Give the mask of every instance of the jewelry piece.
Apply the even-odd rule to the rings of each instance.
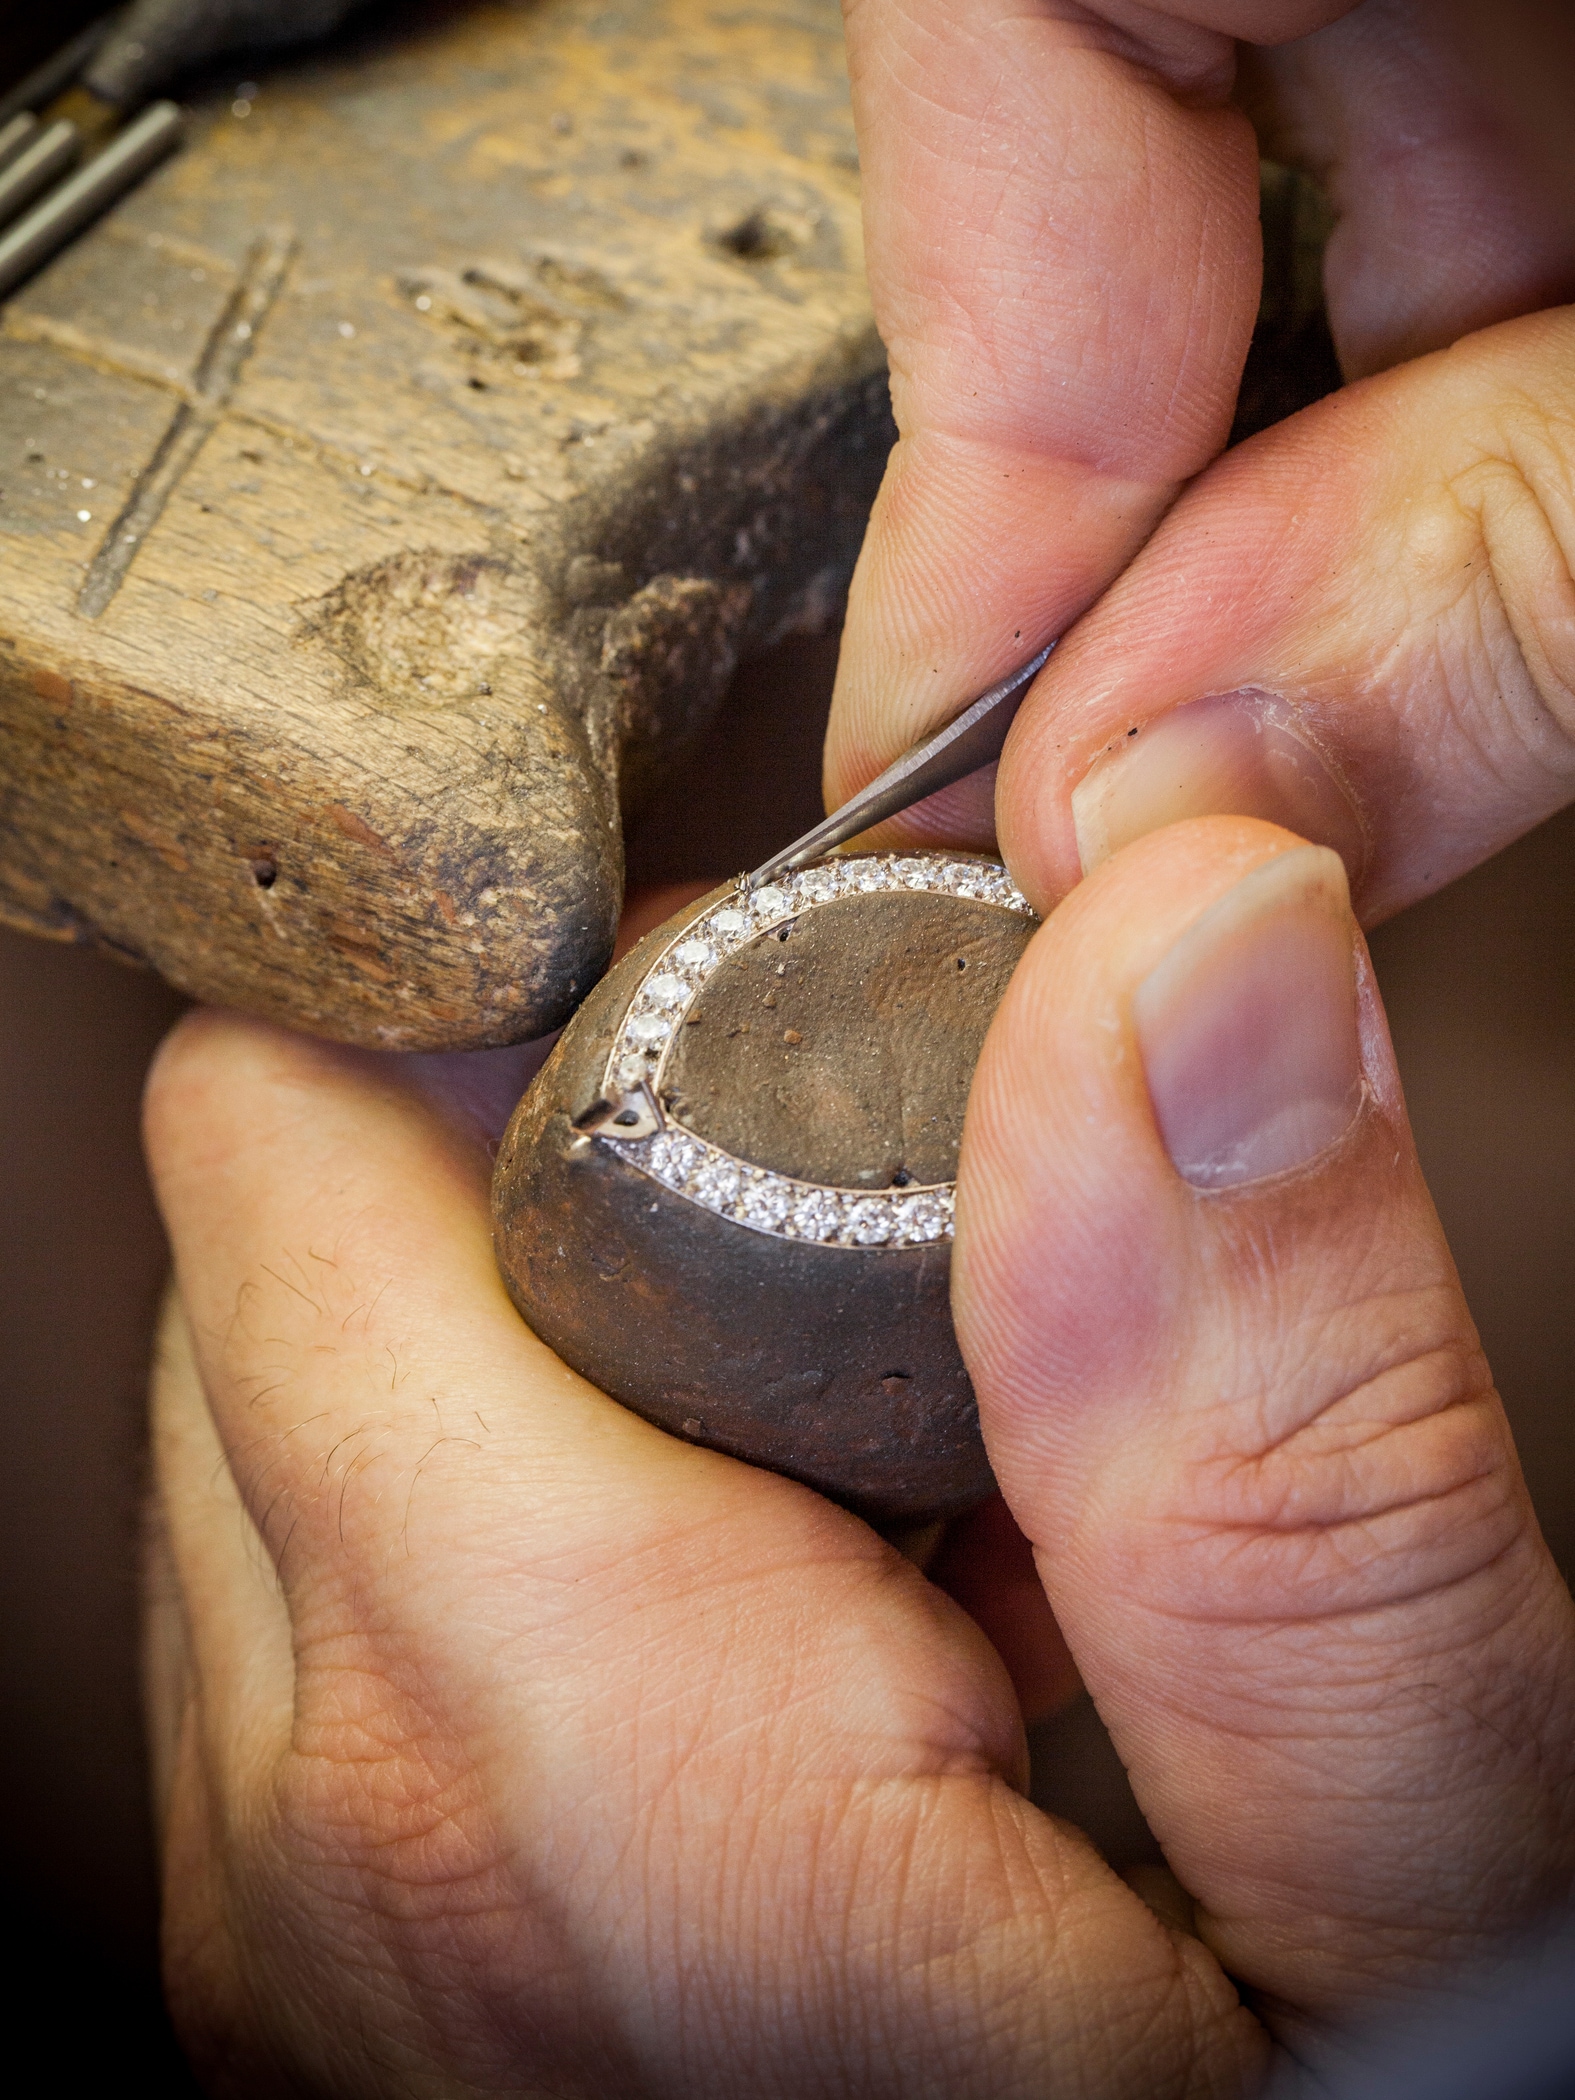
[[[901,890],[957,897],[1013,911],[1036,923],[1031,907],[1003,868],[974,860],[917,855],[879,855],[830,861],[754,891],[742,891],[685,928],[657,953],[636,990],[607,1062],[603,1096],[618,1109],[580,1122],[603,1142],[615,1143],[632,1164],[679,1194],[753,1230],[830,1246],[888,1249],[952,1238],[955,1188],[951,1181],[877,1195],[788,1176],[740,1159],[664,1117],[658,1104],[670,1052],[692,1004],[723,961],[743,944],[788,925],[838,899]]]
[[[915,1522],[970,1506],[993,1485],[948,1308],[956,1159],[971,1074],[994,1009],[1038,920],[1001,866],[969,855],[910,853],[835,857],[755,887],[728,885],[642,941],[589,995],[517,1109],[498,1159],[493,1208],[500,1266],[517,1307],[545,1341],[594,1383],[668,1431],[796,1477],[881,1522]]]

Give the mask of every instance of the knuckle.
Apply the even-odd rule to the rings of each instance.
[[[1490,1566],[1526,1531],[1527,1504],[1510,1438],[1488,1367],[1450,1292],[1355,1307],[1339,1326],[1367,1334],[1366,1362],[1341,1365],[1356,1345],[1336,1331],[1308,1351],[1323,1389],[1281,1430],[1266,1427],[1269,1405],[1252,1410],[1232,1401],[1228,1426],[1210,1425],[1213,1450],[1200,1454],[1188,1507],[1178,1515],[1193,1542],[1184,1583],[1189,1612],[1238,1621],[1315,1620],[1410,1604],[1455,1588]],[[1373,1358],[1373,1334],[1389,1336],[1388,1352]]]
[[[1499,624],[1521,667],[1519,734],[1534,753],[1563,775],[1575,771],[1575,404],[1553,387],[1535,392],[1515,391],[1499,398],[1470,448],[1475,457],[1452,479],[1452,491],[1476,528],[1492,623]],[[1514,705],[1513,687],[1505,684],[1501,704]]]

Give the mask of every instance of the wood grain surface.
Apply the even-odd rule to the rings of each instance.
[[[605,967],[622,889],[621,821],[708,722],[741,652],[835,618],[891,434],[883,365],[863,281],[856,160],[834,0],[784,0],[767,14],[688,0],[541,0],[541,5],[409,6],[258,78],[242,114],[228,75],[195,97],[188,147],[8,304],[0,336],[0,919],[152,964],[180,989],[348,1041],[411,1048],[499,1045],[555,1026]]]

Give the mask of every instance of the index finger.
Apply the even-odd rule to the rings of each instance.
[[[1088,8],[1047,0],[1023,9],[1007,0],[850,0],[847,23],[876,316],[888,347],[899,434],[854,581],[827,752],[827,801],[835,807],[901,749],[1069,624],[1127,562],[1175,494],[1224,444],[1260,293],[1257,152],[1250,122],[1230,105],[1237,33],[1264,40],[1295,36],[1346,11],[1333,0],[1190,0],[1185,6]],[[982,844],[991,836],[987,803],[960,829]],[[959,792],[946,805],[956,839]]]

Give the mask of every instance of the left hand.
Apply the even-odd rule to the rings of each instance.
[[[159,1521],[148,1654],[164,1827],[167,1985],[178,2028],[209,2088],[224,2094],[776,2095],[1026,2094],[1065,2074],[1072,2090],[1151,2100],[1150,2064],[1236,2091],[1264,2059],[1268,2043],[1202,1946],[1174,1934],[1070,1831],[1028,1804],[1022,1712],[1003,1664],[975,1622],[862,1523],[798,1485],[664,1435],[588,1387],[527,1331],[503,1292],[489,1238],[486,1072],[506,1113],[509,1055],[405,1060],[327,1047],[230,1014],[203,1013],[176,1029],[149,1086],[148,1140],[179,1278],[160,1344],[153,1404]],[[1039,1696],[1073,1683],[1037,1588]],[[1145,2063],[1108,2068],[1110,2024],[1145,2032]],[[975,1528],[974,1594],[986,1593],[992,1541]],[[1022,1644],[1023,1612],[1005,1567],[1005,1603]]]
[[[1117,854],[1035,938],[990,1037],[965,1137],[956,1303],[995,1464],[1146,1810],[1182,1880],[1139,1900],[1074,1832],[1025,1800],[1024,1707],[1069,1685],[1066,1652],[999,1504],[962,1526],[942,1557],[972,1617],[862,1523],[795,1484],[661,1434],[572,1375],[517,1319],[491,1258],[488,1148],[527,1062],[511,1053],[410,1060],[333,1049],[227,1014],[194,1015],[170,1038],[149,1085],[148,1144],[178,1272],[154,1390],[160,1537],[149,1648],[165,1822],[166,1969],[177,2026],[215,2092],[310,2093],[997,2100],[1052,2090],[1073,2100],[1247,2099],[1279,2043],[1318,2056],[1343,2015],[1431,1987],[1569,1888],[1575,1612],[1541,1541],[1419,1170],[1333,855],[1304,928],[1297,842],[1266,824],[1174,826]],[[1171,1169],[1131,1047],[1135,986],[1222,904],[1256,973],[1298,939],[1321,964],[1287,999],[1337,995],[1322,1041],[1365,1069],[1361,1113],[1305,1168],[1214,1197]],[[1355,967],[1365,1005],[1359,1048],[1339,1027]],[[1215,949],[1181,992],[1219,992]]]

